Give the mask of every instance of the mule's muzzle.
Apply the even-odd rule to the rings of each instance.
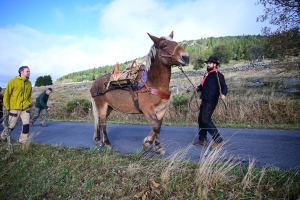
[[[180,59],[184,62],[180,62],[180,66],[188,66],[189,64],[189,56],[184,55],[180,57],[182,58]]]

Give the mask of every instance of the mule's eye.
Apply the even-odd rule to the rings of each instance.
[[[162,44],[162,49],[168,48],[167,47],[167,45],[165,43],[163,46]]]

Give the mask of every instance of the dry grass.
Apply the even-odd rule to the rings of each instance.
[[[216,187],[220,184],[221,185],[230,185],[235,179],[230,176],[230,172],[239,164],[239,161],[235,161],[233,156],[228,157],[226,152],[222,152],[220,148],[215,151],[209,151],[208,148],[204,152],[204,154],[200,156],[198,167],[196,173],[195,183],[197,187],[197,195],[202,199],[209,199],[209,194],[212,188]]]

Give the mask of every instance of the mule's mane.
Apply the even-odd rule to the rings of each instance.
[[[156,51],[155,45],[153,44],[147,56],[146,61],[146,70],[148,71],[150,68],[152,61],[153,60],[155,59]],[[164,37],[160,37],[160,39],[165,40],[173,41],[173,39],[171,37],[167,36],[162,36]]]

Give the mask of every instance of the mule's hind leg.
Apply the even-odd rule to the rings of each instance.
[[[100,134],[100,126],[99,121],[100,123],[100,117],[96,117],[98,118],[94,119],[95,121],[94,129],[94,133],[93,140],[95,141],[96,145],[101,146],[103,146],[103,142],[101,141]]]
[[[94,131],[93,140],[95,141],[96,145],[101,146],[103,145],[100,137],[100,118],[98,112],[97,105],[96,107],[95,99],[93,98],[91,98],[92,106],[93,115],[94,119]]]
[[[94,98],[91,99],[92,104],[94,120],[94,134],[93,138],[95,142],[98,146],[110,146],[110,143],[107,136],[106,129],[106,119],[109,115],[113,109],[106,103],[103,103],[102,99],[97,99],[97,103]],[[102,138],[101,140],[100,133],[101,131],[102,133]]]
[[[106,110],[106,112],[100,112],[100,129],[102,133],[102,145],[107,146],[105,147],[110,147],[111,145],[110,141],[109,140],[107,135],[106,124],[106,120],[109,115],[113,109],[111,109],[113,108],[107,105],[107,108],[103,110]]]

